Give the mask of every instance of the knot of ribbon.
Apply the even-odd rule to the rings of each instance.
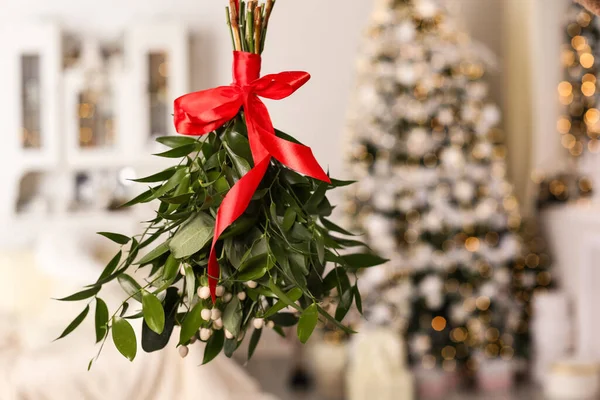
[[[208,266],[208,279],[212,300],[216,300],[216,288],[220,274],[220,270],[215,252],[215,247],[221,234],[244,213],[264,176],[272,158],[289,168],[307,176],[330,183],[330,179],[317,162],[309,147],[287,141],[276,136],[273,125],[266,107],[259,97],[275,100],[281,100],[291,95],[311,78],[307,72],[284,72],[260,77],[261,57],[257,54],[235,51],[233,65],[233,84],[188,94],[176,99],[174,107],[174,117],[176,129],[179,134],[194,136],[207,134],[219,128],[236,117],[239,111],[243,108],[248,130],[248,136],[254,167],[231,188],[223,200],[217,213]]]

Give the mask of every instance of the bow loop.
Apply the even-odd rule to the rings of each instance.
[[[191,93],[183,96],[175,100],[174,111],[174,121],[177,132],[184,135],[193,135],[195,136],[207,134],[219,128],[236,116],[243,102],[242,96],[239,88],[230,86],[223,86],[213,89]]]
[[[254,93],[262,97],[274,100],[279,100],[288,97],[309,81],[311,77],[309,73],[298,71],[290,71],[277,74],[266,75],[254,82]]]

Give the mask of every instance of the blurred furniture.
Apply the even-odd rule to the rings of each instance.
[[[172,101],[189,90],[189,66],[188,33],[184,23],[163,21],[157,24],[134,23],[124,32],[122,42],[102,42],[91,36],[80,37],[75,31],[67,35],[57,24],[50,22],[16,21],[0,27],[0,51],[4,60],[0,65],[0,81],[4,89],[0,93],[0,102],[5,112],[0,119],[3,141],[0,152],[3,165],[0,169],[0,223],[12,229],[0,232],[0,247],[29,246],[44,227],[53,224],[86,224],[91,230],[111,218],[120,221],[125,219],[138,220],[131,210],[118,210],[118,206],[145,189],[144,185],[131,183],[131,179],[155,172],[169,161],[149,155],[167,149],[153,142],[156,137],[175,133],[172,121]],[[108,230],[117,230],[121,223]]]
[[[320,398],[324,400],[342,400],[346,399],[345,392],[345,376],[348,357],[348,351],[347,342],[339,340],[334,340],[322,337],[316,336],[308,345],[308,360],[312,374],[315,381],[315,389]]]
[[[592,400],[598,398],[600,386],[600,364],[579,359],[567,360],[558,361],[553,364],[546,381],[544,385],[544,390],[546,397],[550,400]]]
[[[546,293],[538,293],[534,295],[533,304],[533,308],[534,316],[532,320],[532,342],[534,354],[533,357],[533,376],[536,382],[543,383],[546,379],[553,363],[561,360],[568,356],[572,348],[573,336],[573,322],[571,316],[571,312],[570,303],[567,295],[562,291],[554,291]]]
[[[4,400],[69,400],[73,399],[158,400],[208,398],[217,400],[265,400],[274,398],[262,394],[257,384],[234,362],[224,357],[218,358],[210,366],[200,367],[204,350],[200,344],[191,347],[189,356],[182,361],[173,342],[166,351],[149,354],[139,351],[136,360],[132,363],[122,357],[109,342],[90,372],[86,370],[87,362],[98,352],[94,345],[93,308],[81,329],[59,342],[51,342],[86,305],[81,303],[62,303],[52,300],[75,291],[101,272],[104,260],[94,257],[95,253],[103,254],[105,241],[91,234],[83,235],[78,230],[66,229],[43,236],[37,251],[0,251],[0,264],[3,268],[3,278],[0,282],[0,398]],[[121,291],[117,288],[113,292],[109,286],[100,293],[113,311],[120,302]],[[64,245],[71,242],[76,247]]]
[[[407,365],[407,360],[403,342],[395,332],[382,328],[370,331],[363,327],[363,332],[354,337],[351,351],[351,355],[347,377],[348,399],[353,400],[412,400],[414,396],[414,379]]]
[[[477,372],[477,385],[480,390],[487,393],[492,392],[508,392],[513,388],[514,368],[514,363],[510,361],[506,361],[501,359],[488,359],[482,361]]]
[[[600,312],[597,306],[600,302],[600,272],[597,262],[600,256],[600,204],[589,202],[579,202],[557,207],[550,207],[542,213],[542,218],[548,238],[549,246],[553,251],[554,263],[555,267],[554,272],[561,287],[573,307],[573,343],[575,356],[600,361],[600,342],[598,338],[600,331]],[[556,320],[561,316],[555,315]]]

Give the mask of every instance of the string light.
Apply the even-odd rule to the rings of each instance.
[[[561,135],[561,145],[574,157],[579,157],[586,150],[593,152],[600,152],[600,147],[590,141],[597,138],[600,133],[600,112],[597,106],[598,89],[596,88],[598,71],[595,58],[598,30],[595,24],[591,24],[593,16],[583,9],[574,16],[575,20],[566,25],[566,43],[561,54],[561,61],[565,68],[565,75],[566,79],[559,83],[557,88],[560,103],[567,108],[568,114],[560,117],[557,122],[557,130]]]

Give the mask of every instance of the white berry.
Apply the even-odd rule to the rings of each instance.
[[[234,335],[226,329],[225,330],[225,337],[230,340],[234,338]]]
[[[216,309],[212,309],[210,318],[214,321],[220,318],[221,318],[222,312],[221,314],[221,310],[214,308]]]
[[[223,327],[223,322],[221,318],[214,320],[212,325],[215,330],[221,330]]]
[[[258,286],[257,282],[253,281],[248,281],[247,283],[246,281],[246,286],[252,289],[254,289]]]
[[[253,321],[253,325],[255,329],[262,329],[264,325],[264,320],[261,318],[255,318]]]
[[[245,292],[239,292],[237,295],[238,299],[242,301],[246,299],[247,296]]]
[[[203,320],[208,321],[210,320],[212,314],[211,310],[207,309],[202,309],[201,313],[201,317]]]
[[[183,358],[187,357],[189,350],[187,346],[180,346],[178,350],[180,355],[182,359]]]
[[[275,323],[272,321],[268,321],[267,323],[267,327],[271,329],[273,329],[275,327]]]
[[[225,288],[222,286],[217,286],[216,289],[216,296],[219,297],[223,296],[225,292]]]
[[[212,332],[210,329],[206,328],[202,328],[200,331],[200,339],[203,341],[208,341],[212,334]]]
[[[199,287],[197,291],[198,296],[202,299],[207,299],[211,296],[210,289],[210,288],[206,286],[201,286],[203,287]]]
[[[223,300],[226,304],[227,303],[232,300],[233,295],[230,293],[225,293],[224,298],[223,296]]]

